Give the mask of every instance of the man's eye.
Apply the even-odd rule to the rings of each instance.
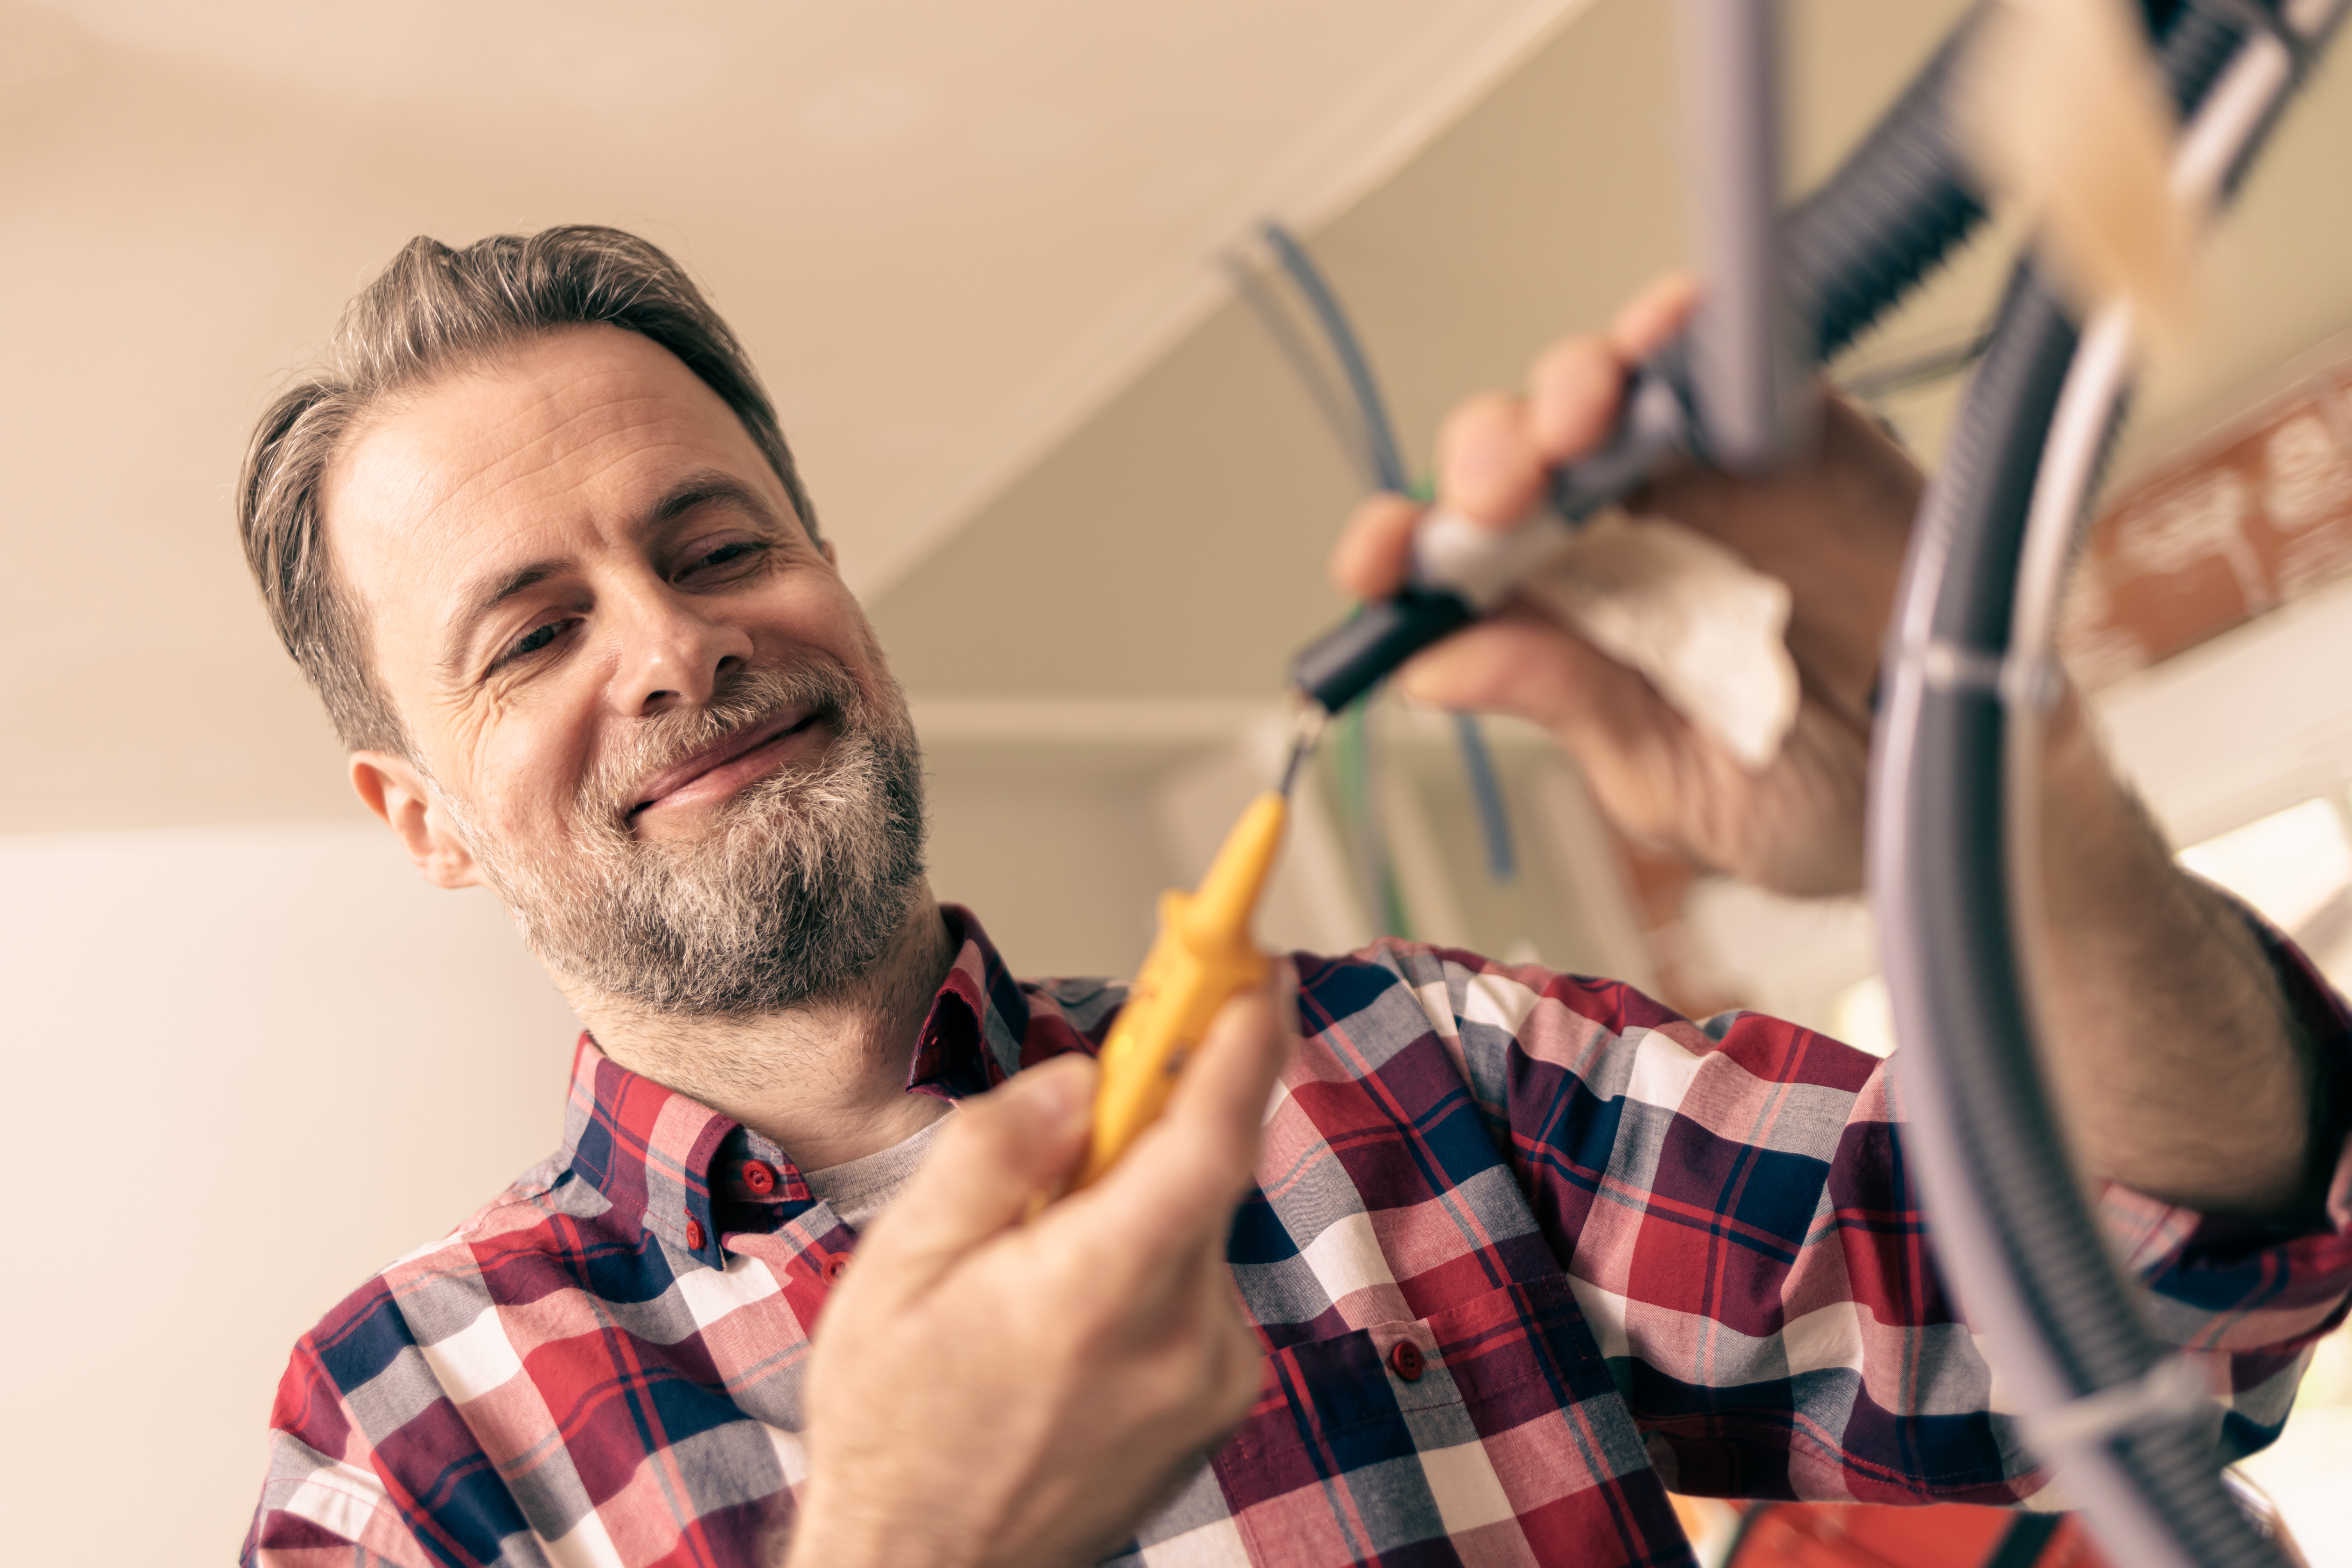
[[[763,548],[758,542],[741,541],[728,543],[693,558],[687,568],[687,575],[698,571],[717,570],[745,564],[749,559]]]
[[[540,651],[551,644],[563,629],[574,623],[567,619],[543,625],[524,635],[509,647],[497,662],[500,666]]]

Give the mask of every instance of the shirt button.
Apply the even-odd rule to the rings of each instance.
[[[1388,1358],[1391,1366],[1397,1376],[1407,1382],[1417,1382],[1424,1370],[1424,1356],[1416,1344],[1409,1339],[1396,1342]]]
[[[704,1231],[698,1219],[689,1215],[686,1223],[686,1236],[688,1246],[690,1250],[700,1250],[705,1243]]]
[[[846,1270],[849,1259],[845,1254],[830,1258],[824,1267],[824,1277],[828,1284],[835,1284],[842,1279]]]
[[[753,1160],[746,1163],[741,1171],[742,1180],[756,1195],[766,1196],[773,1191],[777,1184],[777,1173],[772,1166],[763,1162]]]

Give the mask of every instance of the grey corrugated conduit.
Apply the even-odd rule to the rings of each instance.
[[[2231,1501],[2217,1475],[2219,1415],[2197,1373],[2157,1337],[2109,1256],[2069,1163],[2034,1058],[2031,979],[2039,877],[2034,840],[2040,722],[2058,688],[2053,647],[2063,575],[2130,382],[2132,324],[2126,306],[2106,309],[2081,334],[2029,263],[2017,274],[1916,530],[1890,635],[1872,779],[1871,891],[1902,1050],[1896,1075],[1942,1271],[1995,1358],[2030,1446],[2058,1467],[2071,1501],[2085,1507],[2115,1561],[2137,1568],[2284,1568],[2285,1560]],[[2259,28],[2214,57],[2210,88],[2179,94],[2198,107],[2175,156],[2175,188],[2219,197],[2229,193],[2294,83],[2301,55],[2335,27],[2347,0],[2290,0],[2282,12],[2287,37]]]

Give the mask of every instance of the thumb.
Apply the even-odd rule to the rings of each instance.
[[[1080,1156],[1087,1131],[1097,1069],[1091,1060],[1073,1053],[1019,1073],[996,1090],[964,1100],[929,1158],[859,1247],[860,1273],[879,1274],[877,1255],[925,1280],[977,1244],[1004,1230],[1021,1217],[1031,1199],[1066,1174]]]

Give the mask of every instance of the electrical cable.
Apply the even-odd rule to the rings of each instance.
[[[1360,410],[1332,380],[1291,317],[1244,256],[1229,251],[1221,263],[1237,294],[1263,327],[1305,390],[1357,474],[1359,484],[1367,491],[1387,489],[1360,421]]]
[[[1837,389],[1847,396],[1864,403],[1937,382],[1969,369],[1980,360],[1992,341],[1990,327],[1972,329],[1961,342],[1909,355],[1837,378]]]
[[[1355,400],[1359,440],[1349,445],[1365,455],[1375,488],[1404,495],[1412,491],[1387,407],[1364,348],[1343,305],[1305,247],[1280,222],[1268,220],[1260,231],[1284,270],[1310,306]],[[1474,714],[1454,714],[1455,737],[1478,817],[1490,877],[1497,885],[1510,883],[1517,876],[1517,858],[1506,796],[1482,727]],[[1372,765],[1369,735],[1356,752],[1366,767]],[[1391,892],[1381,899],[1381,907],[1392,914],[1400,904]],[[1293,364],[1313,362],[1301,344]],[[1391,880],[1384,863],[1378,870],[1381,882]],[[1272,310],[1271,300],[1259,315],[1265,321]],[[1367,875],[1373,875],[1371,858],[1366,857]]]
[[[1261,226],[1262,236],[1316,316],[1359,408],[1366,448],[1381,489],[1400,494],[1410,493],[1411,486],[1386,406],[1357,333],[1323,275],[1304,248],[1281,223],[1269,220]]]
[[[1475,714],[1456,712],[1453,716],[1465,769],[1480,821],[1490,879],[1498,885],[1509,884],[1517,878],[1517,859],[1503,788],[1481,727]]]
[[[1285,304],[1265,284],[1256,267],[1240,251],[1228,251],[1222,259],[1228,277],[1303,386],[1367,491],[1391,489],[1391,474],[1381,468],[1368,422],[1381,405],[1338,384]],[[1411,936],[1379,823],[1377,785],[1371,775],[1374,751],[1369,717],[1342,715],[1331,751],[1339,805],[1365,909],[1380,935]],[[1290,247],[1315,279],[1330,315],[1323,319],[1323,338],[1335,360],[1340,352],[1328,326],[1332,318],[1347,330],[1347,320],[1299,246]],[[1295,749],[1286,765],[1286,794],[1307,758],[1306,749]],[[1368,382],[1370,371],[1359,348],[1355,354]],[[1284,268],[1296,282],[1297,271]]]
[[[1871,789],[1870,889],[1897,1024],[1909,1142],[1935,1229],[1939,1264],[2019,1401],[2025,1440],[2058,1468],[2116,1561],[2154,1568],[2272,1568],[2286,1560],[2246,1519],[2216,1475],[2217,1413],[2198,1373],[2158,1339],[2105,1250],[2042,1089],[2033,1042],[2038,728],[2059,687],[2053,648],[2062,583],[2129,383],[2131,321],[2126,307],[2105,310],[2081,332],[2031,262],[2020,267],[1917,525],[1890,634]],[[2299,58],[2269,29],[2245,29],[2214,0],[2190,0],[2167,39],[2166,64],[2195,67],[2197,110],[2175,153],[2174,187],[2221,195],[2231,190],[2297,79]],[[2315,47],[2339,20],[2346,0],[2288,0],[2283,20]]]
[[[1989,216],[1960,153],[1950,110],[1953,85],[1986,8],[1981,4],[1962,19],[1832,177],[1788,210],[1783,221],[1784,270],[1794,311],[1811,331],[1815,361],[1829,362],[1911,290]]]
[[[1781,276],[1790,308],[1819,362],[1830,358],[1914,287],[1986,218],[1986,210],[1974,193],[1946,103],[1981,5],[1971,11],[1828,180],[1786,212],[1781,226]],[[1355,700],[1404,659],[1490,610],[1529,564],[1565,546],[1578,523],[1643,481],[1662,461],[1695,450],[1685,335],[1668,343],[1631,375],[1619,429],[1599,450],[1555,470],[1549,500],[1553,514],[1506,534],[1467,535],[1439,558],[1427,523],[1417,540],[1416,579],[1390,599],[1374,603],[1301,651],[1292,667],[1295,685],[1334,711]]]

